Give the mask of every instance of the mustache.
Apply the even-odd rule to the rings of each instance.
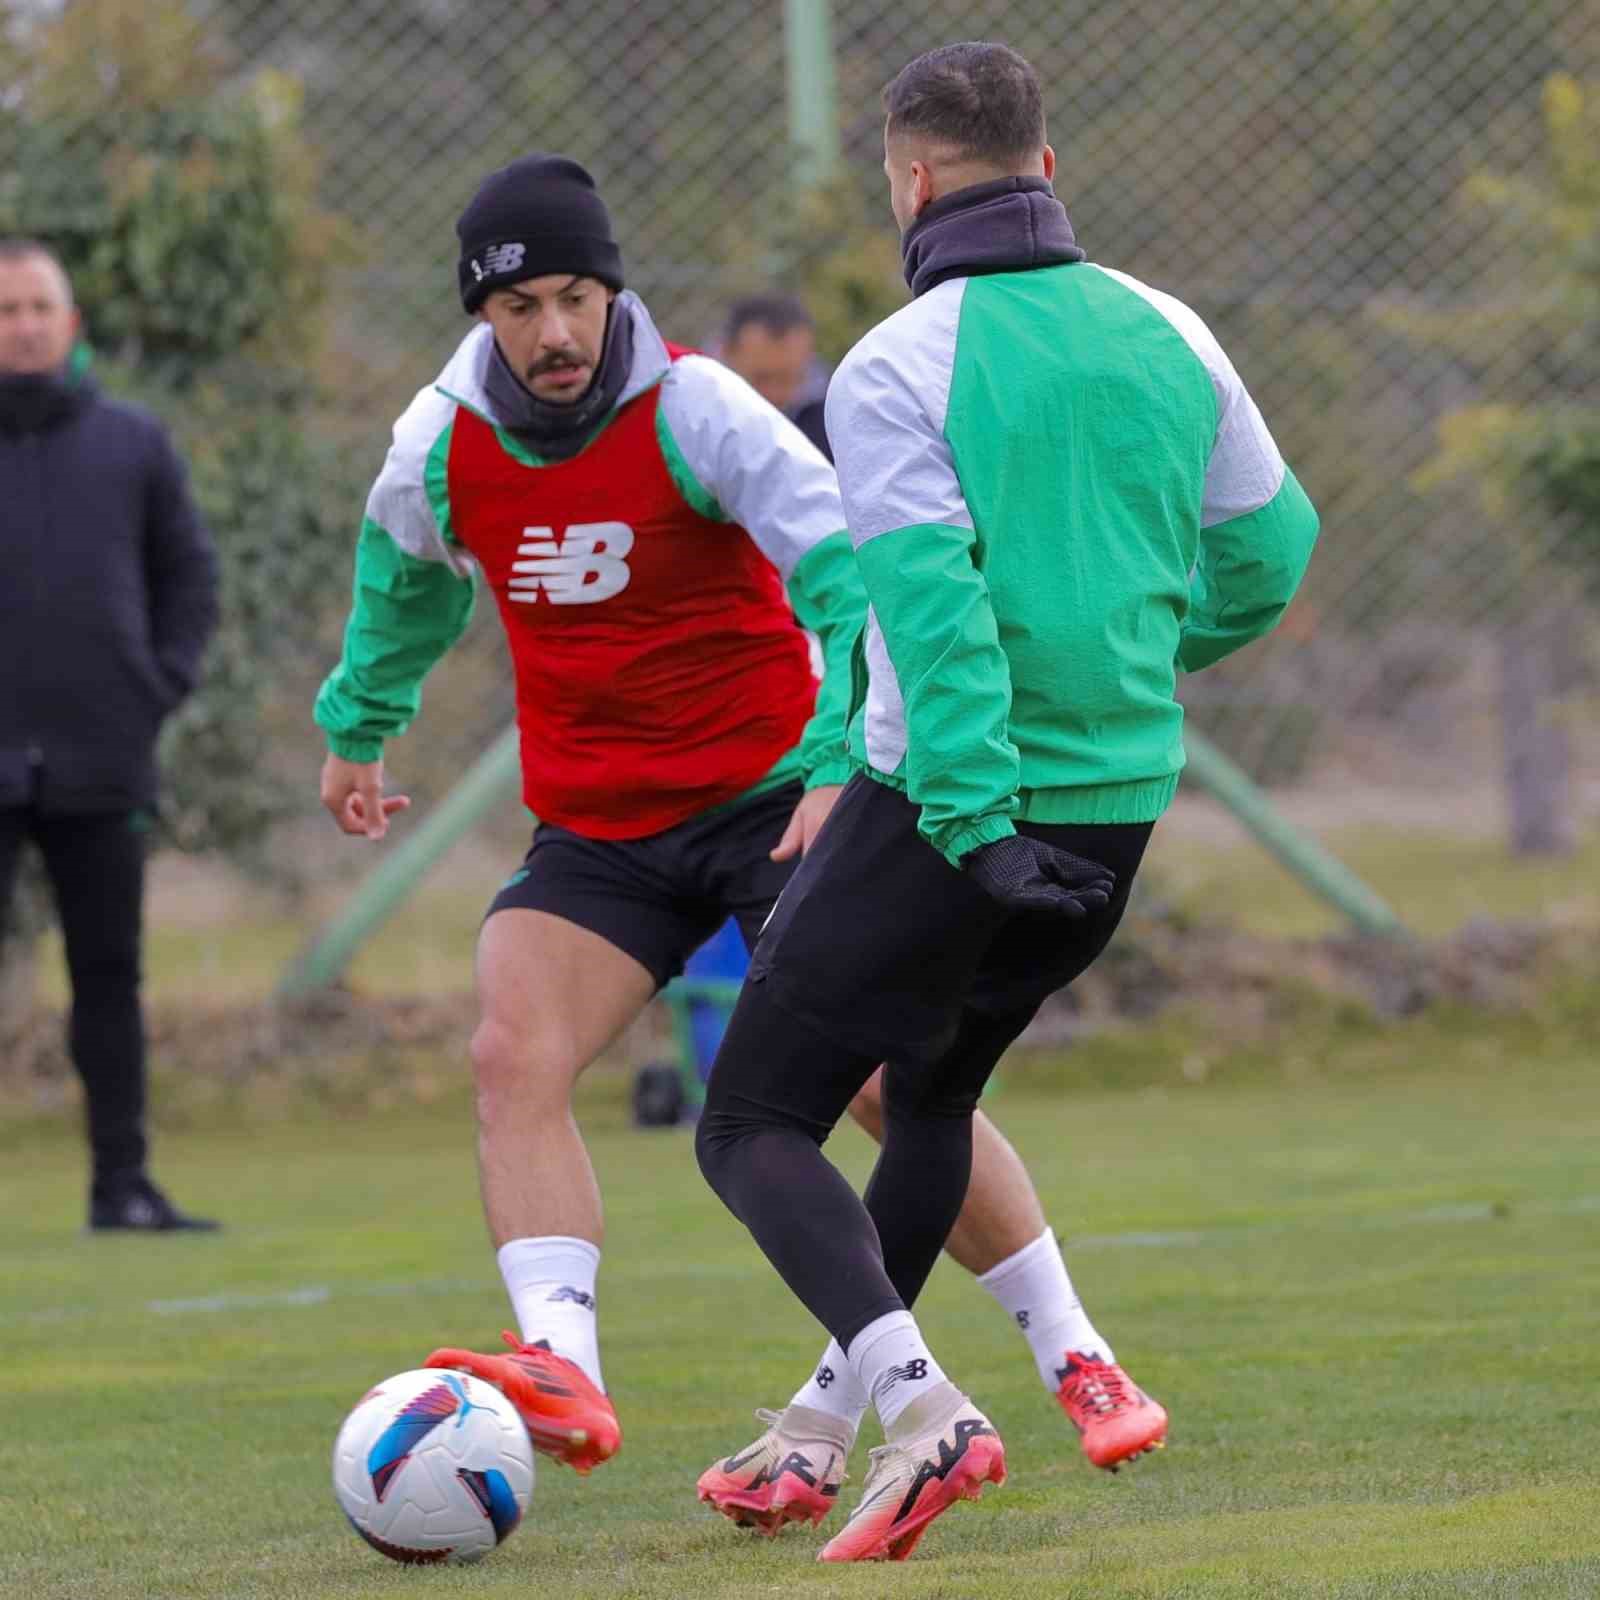
[[[555,352],[535,362],[526,369],[526,377],[531,379],[549,372],[565,370],[591,365],[590,360],[579,350],[573,349],[568,351]]]

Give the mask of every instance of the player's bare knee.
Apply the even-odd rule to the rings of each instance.
[[[549,1040],[530,1036],[504,1023],[488,1017],[480,1023],[471,1040],[470,1051],[480,1115],[492,1117],[513,1106],[522,1112],[567,1105],[573,1083],[585,1064],[577,1060],[571,1050]]]

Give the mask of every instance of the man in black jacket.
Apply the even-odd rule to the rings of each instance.
[[[183,468],[163,428],[146,413],[106,400],[88,375],[70,283],[52,252],[34,241],[0,239],[0,919],[12,897],[20,853],[30,837],[41,849],[63,932],[72,986],[70,1049],[85,1089],[93,1168],[90,1227],[159,1231],[216,1226],[179,1212],[146,1175],[144,1031],[139,989],[144,837],[156,796],[155,743],[162,722],[192,688],[217,614],[215,557],[189,496]]]

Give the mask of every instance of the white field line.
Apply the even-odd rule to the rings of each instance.
[[[1340,1219],[1338,1223],[1315,1217],[1282,1222],[1263,1222],[1194,1230],[1148,1231],[1063,1236],[1064,1251],[1143,1248],[1183,1249],[1233,1243],[1252,1236],[1325,1231],[1332,1225],[1357,1230],[1425,1225],[1496,1222],[1600,1213],[1600,1195],[1588,1195],[1557,1203],[1470,1202]],[[394,1283],[311,1284],[273,1292],[223,1292],[202,1296],[149,1300],[113,1313],[111,1308],[83,1304],[0,1314],[0,1325],[33,1326],[132,1312],[164,1317],[180,1317],[316,1307],[343,1300],[484,1293],[495,1287],[490,1282],[441,1279]],[[703,1275],[692,1263],[673,1269],[643,1270],[643,1277],[693,1277]],[[731,1275],[713,1270],[712,1276]]]
[[[1308,1217],[1291,1221],[1247,1223],[1206,1229],[1071,1235],[1062,1235],[1063,1251],[1138,1248],[1187,1248],[1202,1245],[1218,1245],[1258,1235],[1326,1231],[1335,1226],[1358,1230],[1454,1223],[1483,1223],[1592,1214],[1600,1211],[1600,1195],[1590,1195],[1563,1202],[1529,1204],[1493,1201],[1446,1204],[1418,1210],[1373,1213],[1339,1219],[1337,1223],[1322,1217]]]
[[[226,1292],[194,1297],[148,1300],[126,1309],[166,1318],[320,1306],[338,1300],[416,1296],[436,1296],[487,1292],[496,1286],[487,1281],[433,1280],[396,1283],[354,1283],[337,1285],[315,1284],[274,1292]],[[68,1306],[0,1314],[0,1324],[37,1325],[110,1315],[111,1308],[81,1304]]]

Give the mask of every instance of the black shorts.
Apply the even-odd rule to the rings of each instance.
[[[1104,949],[1119,922],[1154,824],[1082,825],[1018,824],[1018,830],[1099,862],[1116,873],[1116,892],[1107,908],[1077,921],[1006,911],[918,835],[918,808],[897,790],[859,774],[845,788],[823,829],[781,896],[750,967],[749,981],[765,985],[777,1005],[850,1050],[907,1063],[937,1060],[950,1045],[967,1011],[993,1018],[1031,1016],[1043,1000],[1084,971]]]
[[[681,972],[687,958],[731,916],[736,919],[748,948],[753,948],[764,923],[796,864],[769,859],[805,791],[797,780],[723,806],[658,833],[634,840],[594,840],[548,822],[537,827],[524,863],[494,898],[487,914],[510,908],[544,911],[596,933],[642,964],[662,987]]]

